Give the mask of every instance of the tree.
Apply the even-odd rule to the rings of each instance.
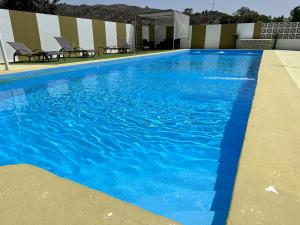
[[[192,15],[193,13],[193,9],[191,8],[187,8],[182,12],[187,15]]]
[[[274,17],[272,20],[272,22],[284,22],[284,16],[283,15],[280,17]]]
[[[247,23],[257,22],[260,21],[265,22],[269,22],[273,19],[272,18],[271,16],[267,16],[262,14],[259,14],[258,12],[251,10],[250,9],[246,7],[242,7],[233,14],[235,18],[236,22]]]
[[[60,0],[3,0],[2,3],[2,7],[7,9],[16,10],[33,12],[46,13],[55,13],[57,9],[57,5]]]
[[[233,16],[229,15],[226,14],[226,15],[221,16],[220,21],[221,24],[226,24],[235,23],[237,18]]]
[[[291,21],[294,22],[300,22],[300,6],[298,6],[294,8],[291,12]]]

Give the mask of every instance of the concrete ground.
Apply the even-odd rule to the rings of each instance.
[[[26,71],[57,67],[74,65],[77,64],[83,64],[104,61],[117,60],[121,58],[132,58],[139,57],[145,55],[154,55],[163,53],[172,52],[173,51],[163,50],[159,50],[155,51],[147,51],[134,53],[120,54],[106,54],[94,57],[85,58],[77,57],[66,58],[65,60],[61,59],[60,61],[53,60],[48,62],[39,62],[33,61],[29,63],[28,61],[24,62],[10,63],[9,66],[9,70],[6,70],[4,64],[0,64],[0,75],[10,74],[13,73]],[[183,51],[179,49],[174,51]]]
[[[36,167],[28,165],[15,165],[11,166],[0,166],[0,224],[7,225],[151,225],[177,225],[179,224],[163,217],[155,215],[142,209],[111,197],[105,194],[91,189],[76,183],[58,177],[50,173]]]
[[[283,65],[296,84],[299,90],[300,90],[300,51],[288,51],[280,50],[282,51],[277,50],[279,51],[275,51],[278,56],[281,60]]]
[[[299,62],[300,56],[300,52],[278,51],[264,51],[258,77],[258,82],[244,142],[229,215],[227,224],[232,225],[293,225],[300,224],[300,91],[297,87],[299,81],[300,71]]]

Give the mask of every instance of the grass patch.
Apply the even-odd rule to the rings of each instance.
[[[64,64],[80,62],[90,61],[94,60],[98,60],[114,58],[118,58],[131,56],[140,55],[144,55],[152,53],[166,52],[168,50],[162,50],[160,51],[157,50],[153,51],[147,51],[131,53],[123,53],[103,54],[97,55],[94,57],[76,57],[72,56],[69,58],[70,57],[65,57],[65,61],[62,57],[58,62],[56,59],[53,59],[49,61],[37,61],[33,60],[30,62],[29,63],[26,59],[15,63],[11,63],[12,65],[25,64],[32,64],[36,65],[41,64],[46,65],[44,64],[55,65]]]

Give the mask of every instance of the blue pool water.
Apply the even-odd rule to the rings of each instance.
[[[20,74],[0,78],[0,165],[27,163],[41,167],[58,175],[80,183],[151,211],[188,225],[224,224],[228,211],[242,143],[256,85],[257,73],[261,57],[261,51],[210,51],[192,50],[158,56],[147,56],[137,59],[118,60],[113,62],[100,63]]]

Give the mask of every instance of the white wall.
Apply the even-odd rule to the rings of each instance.
[[[126,41],[128,45],[135,46],[135,38],[134,25],[130,24],[126,24]]]
[[[252,23],[241,23],[237,24],[237,34],[239,34],[239,38],[246,39],[251,39],[253,38],[254,30],[254,25],[256,24]]]
[[[149,35],[149,26],[142,26],[142,39],[146,39],[148,42],[150,40]]]
[[[106,45],[110,47],[117,46],[117,32],[116,23],[114,22],[105,21],[106,40]]]
[[[180,48],[183,49],[190,49],[191,47],[191,38],[192,30],[192,26],[189,26],[189,34],[188,38],[181,38],[180,41]]]
[[[239,40],[242,39],[252,39],[253,37],[254,32],[254,28],[255,24],[253,23],[241,23],[237,24],[237,32],[235,32],[239,35],[239,39],[237,41],[237,47],[238,49],[240,44]]]
[[[58,16],[54,15],[49,15],[36,13],[37,19],[37,21],[42,50],[47,51],[57,51],[61,49],[60,45],[58,43],[53,37],[60,37],[61,35],[60,29]]]
[[[93,31],[92,20],[88,19],[85,19],[77,18],[77,23],[79,42],[79,47],[83,48],[84,49],[94,49],[94,44]]]
[[[300,39],[278,39],[276,45],[276,49],[289,50],[300,50]],[[300,59],[299,60],[300,62]]]
[[[12,61],[13,59],[13,55],[15,51],[12,47],[7,44],[6,42],[14,42],[14,37],[11,22],[9,12],[10,11],[6,10],[0,9],[0,32],[2,36],[3,40],[3,44],[5,47],[6,53],[9,61]],[[4,62],[2,54],[0,52],[0,63],[2,63]]]
[[[192,26],[190,26],[189,29],[190,29],[189,32],[189,37],[188,48],[190,49],[191,48],[192,36]]]
[[[219,48],[221,32],[221,25],[210,25],[206,26],[205,46],[205,48],[215,49]]]

